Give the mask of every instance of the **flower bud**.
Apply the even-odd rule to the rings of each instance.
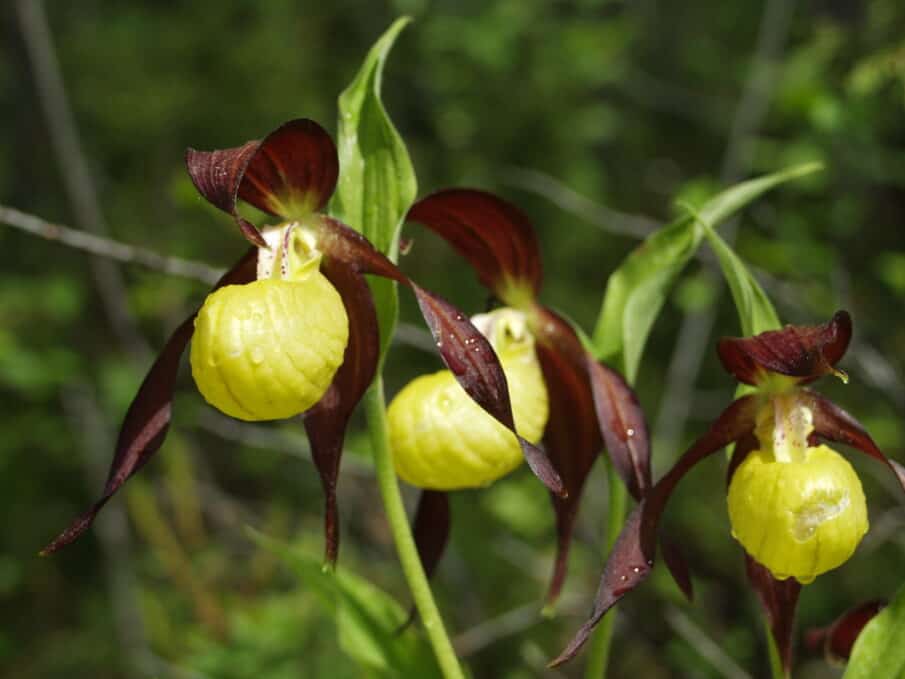
[[[348,320],[340,294],[314,266],[290,280],[269,278],[242,285],[225,286],[209,295],[196,318],[190,358],[193,376],[200,392],[209,403],[226,414],[247,421],[282,419],[302,413],[321,399],[342,362],[348,338]]]
[[[447,369],[414,379],[395,397],[388,409],[389,433],[397,473],[406,482],[422,488],[445,490],[485,486],[515,469],[524,459],[516,436],[472,400]],[[541,370],[534,351],[534,341],[526,327],[523,314],[505,308],[472,320],[490,338],[506,375],[516,428],[520,435],[533,443],[541,439],[548,416],[548,397]]]
[[[794,577],[804,584],[810,583],[816,576],[837,567],[850,558],[868,528],[866,503],[860,480],[849,463],[829,447],[822,445],[817,447],[808,447],[792,461],[779,461],[768,447],[750,453],[735,472],[728,493],[729,517],[733,535],[743,546],[750,556],[770,570],[777,579]]]

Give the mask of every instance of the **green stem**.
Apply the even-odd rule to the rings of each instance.
[[[385,510],[406,580],[440,667],[444,679],[464,679],[464,675],[446,631],[420,560],[406,513],[393,463],[392,454],[389,444],[383,381],[382,376],[378,375],[364,397],[365,408],[378,483]]]
[[[775,679],[790,679],[790,674],[785,669],[778,649],[774,638],[769,620],[764,614],[764,626],[769,656],[771,671],[771,676]]]
[[[606,614],[599,624],[591,637],[585,674],[585,679],[604,679],[606,675],[615,621],[615,609]],[[608,513],[606,539],[607,555],[610,552],[623,526],[626,512],[627,500],[627,491],[624,483],[612,464],[608,464]]]

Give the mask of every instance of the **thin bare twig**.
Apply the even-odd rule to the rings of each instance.
[[[552,175],[537,170],[515,167],[511,167],[503,183],[535,193],[549,200],[560,208],[575,215],[604,232],[620,235],[625,235],[640,239],[644,238],[659,226],[659,222],[649,217],[622,212],[593,201],[577,192]]]
[[[727,142],[720,178],[724,185],[738,180],[749,163],[751,138],[766,116],[776,81],[776,68],[788,36],[795,5],[794,0],[769,0],[761,20],[751,71],[738,104]],[[655,439],[664,450],[677,451],[677,442],[684,429],[693,405],[692,395],[714,325],[719,298],[723,290],[721,279],[713,273],[717,293],[712,304],[707,310],[686,315],[683,320],[667,372],[666,385],[654,429]],[[730,244],[734,242],[737,220],[732,220],[722,228],[725,241]]]
[[[16,9],[21,33],[30,62],[37,95],[50,137],[52,149],[60,169],[66,193],[72,208],[76,224],[84,230],[103,236],[107,233],[95,186],[84,154],[56,55],[42,0],[17,0]],[[92,260],[93,275],[107,316],[116,335],[126,351],[137,359],[146,359],[150,350],[129,311],[125,289],[120,271],[112,262],[102,258]]]
[[[0,223],[23,230],[28,233],[52,241],[58,242],[69,247],[101,257],[129,264],[136,264],[146,268],[168,274],[197,280],[212,286],[222,274],[222,270],[214,268],[200,262],[162,255],[152,250],[127,244],[80,230],[49,222],[37,217],[0,204]]]
[[[238,421],[221,414],[213,409],[208,409],[199,417],[198,425],[205,430],[219,437],[253,447],[277,451],[305,460],[313,464],[310,447],[307,438],[301,430],[296,434],[285,428]],[[358,455],[350,453],[347,448],[343,460],[343,473],[364,478],[373,478],[374,471],[372,466],[362,461]]]
[[[454,639],[453,644],[459,656],[465,658],[478,652],[502,639],[519,634],[544,621],[537,600],[514,608],[462,632]],[[575,596],[563,596],[557,607],[561,613],[581,615],[585,612],[585,601],[583,597]]]
[[[674,606],[670,606],[666,611],[665,618],[670,627],[692,647],[701,658],[705,660],[726,679],[751,679],[750,675],[746,672],[704,631],[686,614]]]
[[[153,676],[158,673],[149,666],[151,651],[142,617],[131,553],[131,539],[125,510],[121,503],[110,503],[105,512],[99,515],[95,523],[95,533],[100,543],[110,600],[124,668],[141,676]],[[89,385],[81,384],[65,388],[61,393],[63,409],[73,431],[80,435],[92,487],[101,486],[106,478],[107,459],[104,451],[111,450],[113,445],[110,423],[106,421]]]

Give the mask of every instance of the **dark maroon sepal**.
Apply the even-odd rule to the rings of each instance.
[[[886,602],[882,600],[873,600],[861,604],[851,609],[838,618],[830,626],[808,630],[805,635],[805,644],[811,652],[824,654],[828,661],[839,663],[849,660],[854,645],[863,628],[886,606]]]
[[[413,534],[418,553],[425,573],[428,578],[432,577],[446,548],[449,539],[451,527],[451,515],[448,494],[442,491],[428,490],[423,490],[420,495],[413,522]]]
[[[286,219],[303,217],[324,207],[335,189],[338,175],[338,159],[335,146],[329,135],[315,122],[304,118],[286,122],[262,141],[251,141],[239,147],[208,152],[189,148],[186,153],[186,165],[193,183],[204,198],[234,218],[247,239],[259,247],[267,246],[256,227],[238,214],[236,205],[238,197],[267,213]]]
[[[407,220],[417,222],[433,230],[449,242],[473,266],[484,285],[502,297],[507,285],[524,286],[533,296],[537,295],[541,285],[542,271],[539,249],[534,230],[528,218],[515,206],[487,192],[469,189],[445,189],[432,194],[415,203],[408,212]]]
[[[704,458],[754,431],[757,397],[748,395],[733,402],[657,484],[652,487],[629,517],[612,550],[603,573],[589,620],[582,626],[562,653],[550,663],[550,667],[555,667],[573,658],[609,609],[647,578],[654,564],[659,522],[669,497],[682,477]]]
[[[786,326],[781,330],[765,332],[750,338],[723,338],[718,345],[718,353],[724,368],[743,383],[756,385],[769,373],[776,373],[796,378],[803,383],[812,381],[822,376],[833,373],[835,364],[842,358],[848,346],[852,332],[851,318],[847,312],[839,310],[828,323],[816,326]]]
[[[325,559],[327,563],[335,564],[339,545],[339,532],[336,487],[347,424],[356,406],[372,381],[376,371],[379,355],[379,339],[376,313],[370,289],[361,275],[337,259],[325,258],[321,265],[321,271],[338,291],[343,301],[349,321],[349,340],[345,350],[343,362],[337,372],[330,387],[318,403],[304,414],[304,424],[311,446],[313,459],[320,475],[325,497]]]
[[[443,361],[459,383],[476,403],[516,435],[528,465],[545,486],[558,495],[566,495],[566,489],[549,459],[539,448],[516,433],[505,375],[497,357],[489,342],[461,311],[441,298],[418,286],[384,255],[377,250],[360,234],[335,219],[322,217],[320,243],[328,256],[339,258],[360,272],[388,278],[404,285],[414,292],[422,315],[432,334]]]
[[[854,447],[886,465],[895,476],[901,487],[905,490],[905,466],[887,457],[876,445],[870,436],[856,419],[827,399],[809,390],[801,390],[800,397],[805,405],[811,409],[812,413],[815,433],[828,440],[842,443]]]
[[[46,547],[41,551],[41,555],[49,555],[77,539],[91,524],[102,507],[133,474],[146,464],[163,443],[171,420],[172,403],[180,359],[194,332],[195,313],[174,331],[147,374],[126,414],[117,442],[115,454],[101,498]],[[256,272],[257,249],[252,249],[214,285],[214,290],[225,285],[246,283],[254,280]]]
[[[775,579],[768,569],[758,563],[745,553],[746,573],[749,581],[755,591],[762,606],[766,612],[772,635],[784,669],[788,672],[791,666],[793,654],[793,637],[795,612],[802,585],[794,578],[779,580]]]
[[[422,490],[416,508],[413,524],[413,536],[419,557],[426,576],[429,580],[436,570],[448,543],[451,529],[451,516],[448,494],[442,491]],[[417,609],[412,605],[405,621],[396,629],[396,634],[403,633],[417,618]]]
[[[549,413],[543,439],[544,446],[568,493],[567,499],[552,495],[556,519],[557,547],[553,573],[546,596],[546,605],[552,606],[559,596],[566,576],[569,551],[580,500],[586,480],[602,446],[602,439],[596,423],[593,399],[584,356],[584,350],[570,325],[549,309],[536,307],[535,349],[548,394]]]
[[[688,563],[678,543],[661,538],[660,544],[660,548],[663,560],[673,579],[685,597],[690,603],[694,598],[694,590]]]
[[[595,360],[592,356],[588,355],[587,364],[591,380],[597,419],[609,455],[618,473],[635,499],[639,500],[651,486],[650,445],[646,421],[635,393],[617,372]]]

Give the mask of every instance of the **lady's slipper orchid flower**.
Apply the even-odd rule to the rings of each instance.
[[[745,549],[748,578],[766,610],[775,640],[787,668],[791,661],[792,620],[802,584],[810,583],[816,576],[842,564],[851,556],[867,529],[866,506],[860,482],[848,462],[819,440],[847,444],[886,464],[905,490],[905,467],[885,456],[855,418],[803,385],[830,373],[846,379],[835,367],[849,345],[852,329],[849,314],[840,310],[828,323],[818,326],[790,326],[748,338],[726,338],[719,342],[718,353],[724,368],[743,383],[755,387],[755,391],[734,401],[655,486],[628,518],[604,569],[591,616],[552,666],[571,660],[608,609],[645,579],[653,567],[659,522],[667,501],[681,478],[699,461],[734,442],[736,446],[729,468],[728,508],[733,534]]]
[[[422,224],[442,236],[473,266],[481,282],[506,306],[475,324],[493,326],[488,331],[510,379],[516,422],[528,438],[542,435],[542,441],[569,494],[553,497],[558,537],[556,563],[547,596],[548,604],[556,600],[563,584],[574,523],[583,486],[603,444],[632,495],[639,500],[651,484],[649,445],[646,423],[634,393],[619,374],[591,357],[568,322],[538,301],[542,280],[540,249],[531,223],[520,210],[490,193],[466,189],[448,189],[427,196],[409,209],[408,220]],[[447,400],[448,415],[433,403],[444,398],[447,379],[442,373],[417,379],[399,394],[389,410],[397,421],[396,452],[401,477],[425,489],[416,516],[415,526],[434,526],[427,543],[419,545],[427,572],[433,571],[446,543],[437,537],[436,527],[444,525],[448,535],[449,507],[443,491],[458,487],[483,485],[512,470],[512,442],[500,439],[483,417],[465,425],[470,414],[460,411],[452,400]],[[469,443],[460,438],[454,446],[428,443],[428,439],[452,428],[459,431],[470,428]],[[677,553],[667,550],[678,582],[688,583]],[[461,471],[463,458],[474,473],[443,478],[446,468],[456,463]],[[540,415],[548,409],[545,429]],[[543,383],[538,384],[538,366]]]
[[[347,420],[375,374],[379,356],[378,326],[372,297],[363,273],[387,277],[411,289],[449,369],[468,395],[503,427],[514,432],[514,423],[504,373],[488,341],[455,307],[416,285],[360,234],[322,212],[335,188],[339,172],[337,152],[331,137],[314,121],[299,119],[284,124],[261,141],[250,141],[240,147],[210,152],[189,150],[185,158],[190,176],[202,197],[232,216],[253,247],[222,279],[201,308],[177,328],[147,375],[125,417],[110,473],[101,498],[42,552],[52,553],[84,533],[106,501],[162,446],[171,417],[171,406],[180,357],[192,336],[191,365],[196,384],[207,402],[227,414],[245,420],[272,420],[302,414],[326,497],[326,559],[335,562],[338,546],[336,485]],[[560,479],[542,450],[518,436],[519,450],[552,493],[564,493]],[[238,198],[278,219],[278,224],[260,230],[237,211]]]

